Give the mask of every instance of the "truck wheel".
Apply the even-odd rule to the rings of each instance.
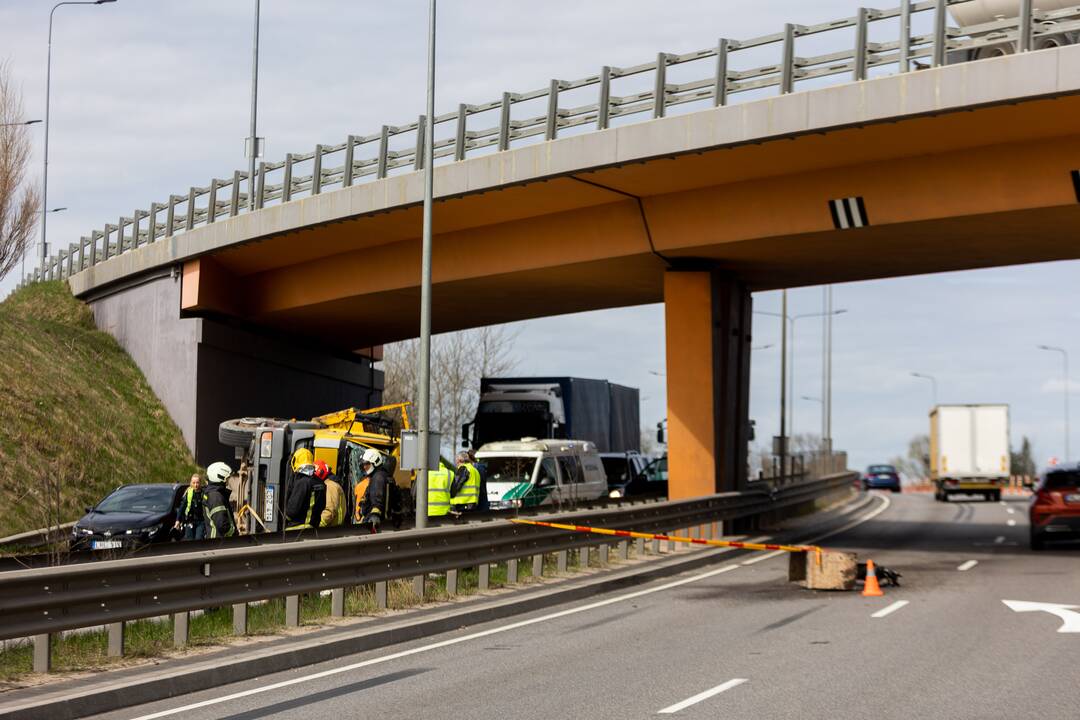
[[[998,490],[993,492],[992,501],[996,502],[1000,502],[1001,500],[1001,490]]]
[[[231,447],[249,447],[255,436],[257,428],[261,426],[266,420],[265,418],[241,418],[220,422],[219,427],[218,437],[221,444]]]
[[[1039,551],[1045,549],[1045,544],[1040,534],[1031,531],[1030,538],[1030,549],[1034,551]]]

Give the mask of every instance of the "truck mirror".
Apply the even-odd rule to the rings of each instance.
[[[665,444],[665,436],[663,426],[662,422],[657,424],[657,444]]]
[[[461,426],[461,439],[463,447],[468,448],[470,447],[469,430],[471,423],[466,423]]]

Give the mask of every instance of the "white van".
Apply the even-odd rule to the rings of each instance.
[[[526,438],[519,441],[503,441],[485,444],[476,452],[477,462],[486,466],[486,484],[489,503],[492,510],[539,506],[544,505],[562,506],[601,498],[607,494],[607,481],[601,460],[594,443],[587,441]]]

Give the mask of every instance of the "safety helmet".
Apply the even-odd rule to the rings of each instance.
[[[314,464],[315,469],[314,473],[317,478],[324,481],[329,475],[330,471],[326,463],[322,460],[317,460]]]
[[[294,472],[299,472],[300,467],[307,464],[311,464],[315,461],[311,450],[304,448],[299,448],[293,454],[291,462],[291,467]]]
[[[207,478],[209,483],[225,483],[232,474],[232,469],[227,463],[219,461],[211,464],[207,469]]]
[[[372,448],[366,448],[362,456],[362,462],[366,464],[370,464],[375,467],[377,467],[381,465],[383,461],[382,454],[378,451]]]
[[[299,474],[309,476],[314,476],[316,472],[316,466],[312,463],[307,463],[302,465],[295,471]]]

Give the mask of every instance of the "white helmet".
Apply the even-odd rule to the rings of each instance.
[[[207,478],[209,483],[225,483],[232,474],[232,469],[227,463],[219,461],[211,464],[207,469]]]
[[[372,448],[366,448],[362,456],[362,462],[366,464],[370,464],[375,467],[377,467],[381,465],[383,461],[382,454],[378,451]]]

